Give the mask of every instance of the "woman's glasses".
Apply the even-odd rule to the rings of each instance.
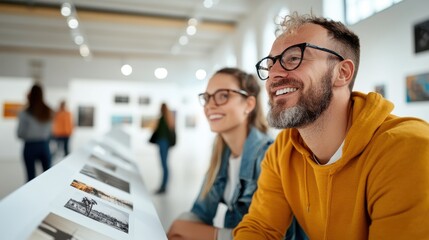
[[[199,100],[202,106],[204,106],[208,104],[210,100],[211,97],[213,97],[214,102],[216,106],[220,106],[225,104],[228,102],[230,94],[232,93],[236,93],[246,97],[250,95],[246,91],[242,90],[226,89],[219,89],[212,94],[207,93],[207,92],[199,94]]]

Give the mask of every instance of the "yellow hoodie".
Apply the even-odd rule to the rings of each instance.
[[[248,213],[234,231],[234,240],[282,239],[291,221],[293,214],[310,239],[314,240],[357,239],[375,239],[379,240],[406,239],[429,239],[429,123],[415,118],[400,118],[391,114],[394,105],[375,93],[365,94],[354,92],[352,96],[353,102],[352,125],[345,139],[342,157],[332,165],[320,166],[311,159],[311,154],[296,129],[283,130],[268,150],[262,164],[262,171],[258,183],[258,189],[254,196]]]

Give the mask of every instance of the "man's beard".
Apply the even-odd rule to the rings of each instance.
[[[280,100],[277,104],[269,102],[270,108],[268,115],[268,124],[272,127],[279,129],[288,128],[296,128],[303,127],[315,121],[328,107],[331,101],[333,95],[331,82],[332,76],[332,72],[330,68],[321,79],[321,88],[310,89],[307,93],[302,93],[298,101],[297,105],[290,108],[284,109],[282,104],[286,101]]]

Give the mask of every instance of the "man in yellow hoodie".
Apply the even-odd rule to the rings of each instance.
[[[234,240],[282,239],[294,215],[310,239],[318,240],[353,239],[429,239],[429,123],[415,118],[401,118],[391,114],[394,105],[376,93],[365,94],[352,91],[359,64],[360,45],[358,37],[341,23],[313,16],[294,13],[283,22],[284,32],[274,41],[270,54],[256,64],[259,77],[266,82],[270,105],[268,119],[271,126],[283,130],[268,150],[262,164],[261,176],[248,213],[234,231]]]

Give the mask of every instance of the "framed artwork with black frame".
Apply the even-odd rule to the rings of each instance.
[[[415,49],[415,53],[417,53],[429,50],[429,18],[428,20],[418,23],[414,25],[414,39]]]

